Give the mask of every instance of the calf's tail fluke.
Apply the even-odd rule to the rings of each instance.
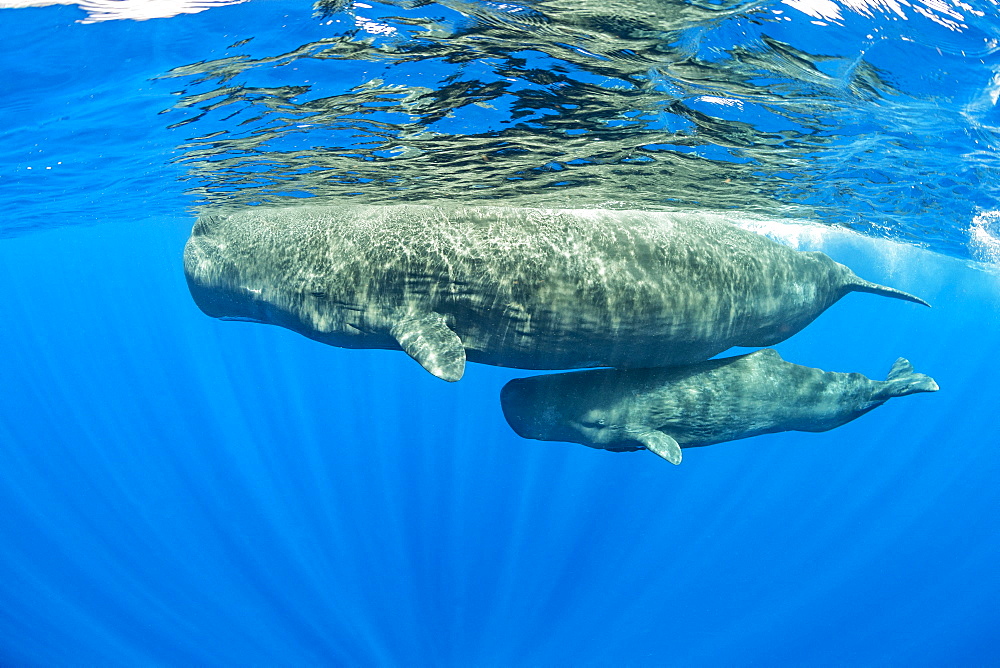
[[[926,306],[931,306],[926,301],[906,292],[893,288],[856,278],[848,286],[848,290],[853,291],[866,292],[899,299],[912,302]]]
[[[880,398],[885,399],[917,393],[938,391],[939,387],[933,378],[924,374],[915,372],[911,363],[904,358],[899,357],[891,368],[883,385],[879,392]]]

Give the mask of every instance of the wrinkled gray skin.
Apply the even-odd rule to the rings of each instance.
[[[914,296],[864,281],[822,253],[802,253],[727,223],[719,214],[589,210],[548,210],[519,208],[395,205],[371,206],[252,208],[230,215],[204,216],[196,222],[184,253],[185,272],[194,301],[208,316],[277,324],[329,345],[351,348],[402,349],[434,375],[452,382],[462,377],[466,360],[523,369],[562,369],[607,366],[626,368],[674,365],[704,360],[733,346],[766,346],[795,334],[849,291],[867,291],[921,303]]]
[[[826,372],[786,362],[771,348],[748,354],[679,367],[629,370],[605,369],[538,376],[510,381],[501,391],[501,405],[508,423],[522,438],[572,442],[614,451],[630,451],[646,448],[675,464],[681,463],[681,447],[695,447],[783,431],[824,432],[846,423],[879,406],[892,397],[939,390],[932,378],[915,372],[908,361],[899,357],[885,381],[875,381],[857,373]]]

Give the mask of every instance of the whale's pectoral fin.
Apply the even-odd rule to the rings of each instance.
[[[393,325],[390,332],[405,352],[431,374],[449,382],[458,381],[463,376],[466,359],[465,349],[457,334],[447,326],[444,316],[434,312],[423,315],[404,317]]]
[[[634,437],[649,450],[671,463],[677,465],[681,463],[682,456],[680,447],[677,441],[672,437],[660,431],[655,430],[651,430],[639,434]]]

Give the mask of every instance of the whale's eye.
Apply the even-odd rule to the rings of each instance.
[[[323,291],[311,291],[311,296],[319,300],[325,300],[327,297],[327,293]]]
[[[580,422],[584,427],[596,429],[601,429],[607,426],[606,419],[600,418],[595,420],[590,421],[586,421]]]

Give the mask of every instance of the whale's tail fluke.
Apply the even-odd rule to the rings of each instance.
[[[923,392],[933,392],[938,391],[939,387],[933,378],[924,374],[915,372],[911,363],[904,358],[900,357],[895,362],[889,372],[885,381],[877,393],[879,399],[884,400],[894,397]]]
[[[861,279],[853,276],[853,280],[847,286],[848,291],[866,292],[899,299],[912,302],[930,307],[930,304],[922,299],[906,292],[893,288],[881,285]]]

